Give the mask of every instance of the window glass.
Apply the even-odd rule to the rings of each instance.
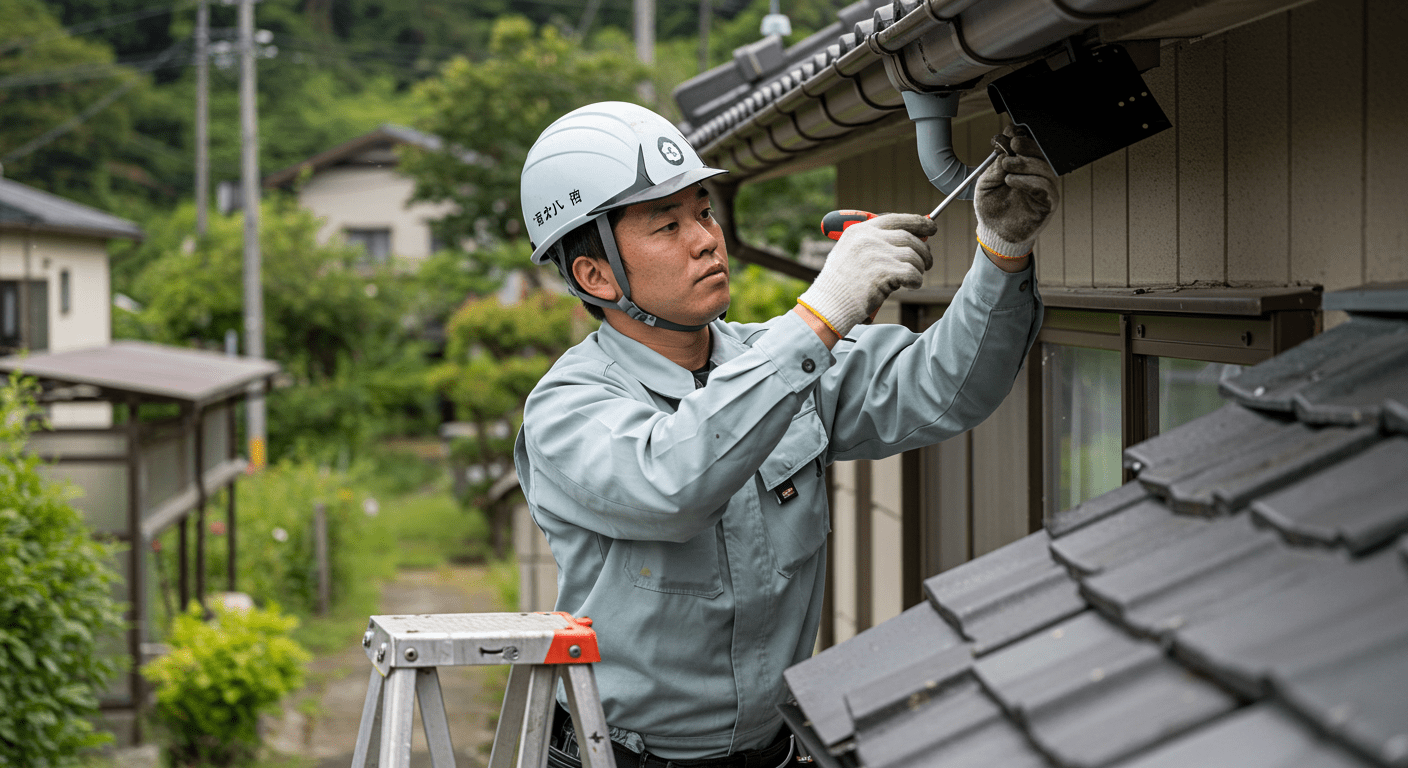
[[[363,229],[348,228],[345,233],[346,238],[349,244],[362,247],[366,252],[369,262],[378,263],[387,261],[391,252],[391,233],[389,228]]]
[[[1215,410],[1225,403],[1218,391],[1220,381],[1236,376],[1243,370],[1243,366],[1184,359],[1149,357],[1147,381],[1151,390],[1148,396],[1150,407],[1148,411],[1150,436],[1164,432]]]
[[[1118,487],[1122,479],[1120,356],[1118,352],[1045,343],[1043,354],[1045,385],[1048,401],[1046,411],[1047,459],[1046,482],[1048,513],[1067,509],[1083,501]]]

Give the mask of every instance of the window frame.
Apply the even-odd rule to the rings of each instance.
[[[1170,357],[1253,366],[1321,332],[1320,289],[1316,287],[1245,289],[1195,289],[1152,291],[1137,289],[1042,289],[1047,314],[1020,376],[1026,376],[1028,527],[1033,532],[1041,528],[1051,513],[1047,496],[1052,451],[1045,417],[1053,407],[1043,371],[1042,345],[1047,343],[1110,350],[1120,353],[1121,451],[1154,435],[1148,408],[1157,408],[1157,398],[1149,397],[1150,358]],[[922,599],[922,579],[938,572],[932,539],[940,527],[940,496],[925,486],[926,468],[936,466],[928,447],[905,453],[902,458],[903,540],[901,569],[906,607]],[[943,315],[957,289],[948,287],[896,292],[902,325],[921,332]],[[969,534],[969,559],[972,553],[973,494],[963,494]],[[966,482],[971,488],[975,473],[970,442]],[[1133,472],[1121,462],[1123,482],[1130,480]]]

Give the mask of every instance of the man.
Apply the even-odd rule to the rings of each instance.
[[[674,126],[648,110],[625,103],[600,103],[569,113],[544,131],[528,155],[522,175],[522,200],[535,263],[551,261],[603,325],[561,358],[530,395],[515,449],[516,468],[534,518],[546,535],[560,570],[557,609],[593,618],[603,657],[595,669],[618,760],[653,768],[674,764],[771,768],[792,754],[776,706],[784,700],[783,669],[811,655],[821,614],[828,518],[822,470],[833,461],[880,458],[957,435],[985,419],[1004,399],[1039,328],[1042,312],[1031,265],[1031,244],[1056,202],[1054,174],[1025,135],[1010,139],[1013,152],[984,173],[977,194],[980,248],[944,319],[919,336],[895,325],[863,326],[893,289],[919,286],[932,259],[922,238],[935,234],[935,223],[920,215],[890,214],[848,228],[795,308],[764,325],[727,324],[729,260],[701,180],[722,172],[706,167]],[[555,744],[575,754],[569,724]]]

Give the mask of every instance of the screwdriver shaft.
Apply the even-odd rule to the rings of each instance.
[[[1003,154],[998,151],[994,151],[967,176],[958,187],[951,192],[928,216],[931,219],[935,219],[953,202],[990,166]]]

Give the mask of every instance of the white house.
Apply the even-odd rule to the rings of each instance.
[[[410,203],[415,181],[398,171],[397,147],[408,144],[436,151],[443,145],[439,138],[405,127],[388,124],[266,177],[263,187],[293,189],[301,205],[324,221],[318,237],[321,243],[338,236],[365,248],[370,262],[385,262],[393,256],[405,259],[422,259],[439,250],[429,224],[453,209],[449,203]]]
[[[114,238],[140,240],[144,235],[135,223],[9,179],[0,178],[0,356],[26,350],[58,352],[108,345],[111,340],[111,297],[107,243]],[[103,403],[55,404],[50,415],[61,426],[106,426],[112,420],[109,406]]]

